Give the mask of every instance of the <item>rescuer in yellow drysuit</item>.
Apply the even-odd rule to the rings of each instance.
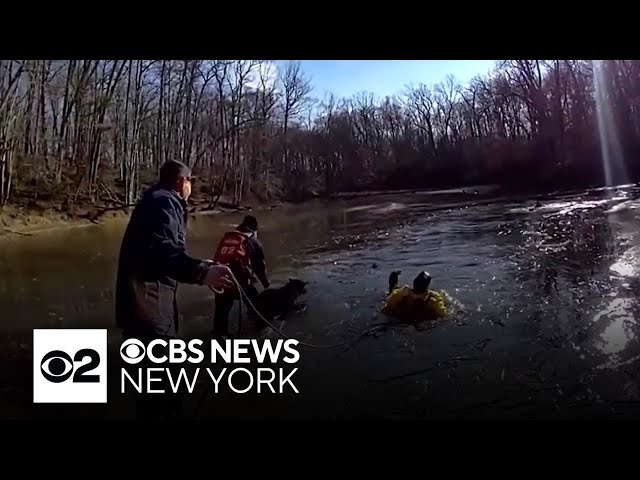
[[[422,272],[416,276],[413,282],[413,289],[406,285],[400,288],[397,287],[397,283],[399,272],[393,272],[389,279],[390,293],[383,308],[383,313],[405,321],[412,322],[427,320],[431,320],[446,316],[446,306],[444,296],[439,292],[428,289],[432,278],[427,272]]]

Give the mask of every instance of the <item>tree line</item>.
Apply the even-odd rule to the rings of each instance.
[[[211,204],[225,194],[237,205],[250,197],[264,201],[275,198],[294,200],[367,189],[434,188],[489,183],[517,190],[555,188],[631,181],[640,174],[635,156],[640,150],[640,62],[632,60],[599,61],[565,60],[512,60],[499,62],[491,73],[460,85],[452,76],[437,85],[426,85],[418,79],[397,95],[380,99],[365,91],[350,98],[312,98],[312,80],[304,74],[298,61],[291,61],[276,70],[271,62],[242,60],[0,60],[0,204],[59,200],[62,207],[74,204],[132,205],[144,187],[155,179],[159,167],[166,159],[178,159],[190,165],[198,175],[197,194]]]

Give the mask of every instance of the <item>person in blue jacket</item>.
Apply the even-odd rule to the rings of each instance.
[[[195,178],[189,167],[179,161],[167,161],[160,169],[159,182],[145,193],[132,213],[122,241],[119,258],[116,291],[116,324],[122,331],[124,339],[135,338],[146,344],[155,339],[171,339],[177,336],[179,328],[177,301],[178,283],[209,285],[217,289],[233,286],[227,267],[214,265],[210,260],[195,258],[187,254],[185,245],[188,213],[187,204]],[[150,401],[160,396],[154,394],[138,400],[138,414],[177,414],[178,402],[163,403]]]

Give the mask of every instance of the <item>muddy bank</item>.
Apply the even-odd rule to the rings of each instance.
[[[98,223],[98,221],[93,220],[89,214],[82,214],[64,213],[53,209],[46,211],[36,211],[11,207],[6,207],[0,211],[0,237],[17,235],[22,236],[31,236],[51,231],[86,226]],[[107,212],[100,217],[101,222],[125,218],[129,215],[123,210],[120,209]]]
[[[35,210],[8,206],[0,210],[0,239],[9,236],[32,236],[53,231],[108,223],[114,221],[121,222],[129,217],[132,206],[105,207],[88,209],[77,209],[72,212],[62,212],[53,208]],[[208,203],[202,201],[190,204],[189,212],[191,216],[204,215],[212,215],[248,211],[255,209],[273,209],[283,206],[285,202],[272,202],[264,204],[251,204],[236,206],[228,201],[221,201],[213,208],[209,207]]]

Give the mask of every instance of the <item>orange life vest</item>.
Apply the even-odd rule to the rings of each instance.
[[[250,235],[236,230],[225,233],[222,238],[219,244],[213,259],[215,262],[226,265],[236,263],[248,269],[251,268],[250,258],[245,244],[250,237]]]

